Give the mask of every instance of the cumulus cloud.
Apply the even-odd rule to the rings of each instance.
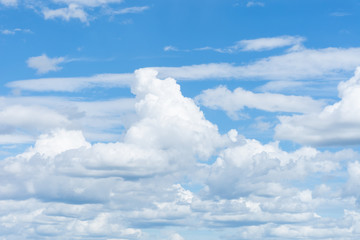
[[[36,69],[38,74],[43,74],[47,73],[51,71],[58,71],[62,69],[63,68],[58,65],[67,61],[66,60],[64,57],[53,58],[49,58],[46,54],[42,54],[42,55],[34,57],[30,57],[27,61],[28,68],[29,67],[35,69]]]
[[[135,101],[131,98],[124,98],[99,101],[81,101],[72,99],[52,97],[23,97],[9,97],[0,99],[0,113],[1,117],[0,140],[0,144],[25,143],[33,141],[35,137],[42,133],[47,132],[52,129],[61,128],[73,129],[74,128],[82,130],[87,139],[94,141],[116,141],[120,139],[125,128],[136,118],[134,115],[134,107]]]
[[[61,126],[65,127],[69,122],[67,118],[55,111],[48,108],[43,107],[39,106],[33,106],[11,105],[13,106],[8,106],[0,110],[0,122],[1,126],[0,133],[8,133],[18,128],[30,130],[34,131],[43,130],[49,130],[57,126]]]
[[[66,21],[68,21],[73,18],[78,19],[82,22],[86,23],[88,22],[88,18],[87,14],[84,10],[83,8],[76,4],[72,3],[65,8],[53,9],[44,8],[42,11],[43,14],[45,19],[53,19],[60,18]]]
[[[220,109],[226,111],[229,116],[236,117],[236,113],[245,107],[250,108],[255,108],[261,110],[272,112],[290,112],[305,113],[319,111],[319,110],[323,104],[319,101],[316,101],[309,97],[297,96],[289,96],[280,94],[266,93],[254,93],[250,91],[247,91],[241,88],[237,88],[232,92],[223,86],[216,87],[218,88],[205,90],[195,98],[200,104],[213,109]]]
[[[279,117],[280,123],[275,129],[276,134],[275,136],[279,139],[291,140],[302,144],[313,145],[339,145],[358,144],[360,141],[359,135],[360,109],[360,100],[359,96],[360,92],[360,68],[357,68],[355,74],[350,80],[340,83],[338,86],[340,100],[334,104],[326,106],[320,111],[302,115],[286,116]]]
[[[132,82],[131,91],[136,95],[135,112],[137,116],[119,141],[110,143],[88,143],[81,131],[57,129],[40,136],[34,145],[21,154],[3,159],[0,164],[0,233],[8,239],[43,238],[62,239],[66,238],[119,239],[186,239],[174,231],[162,233],[165,237],[148,235],[148,229],[178,226],[184,229],[191,227],[208,230],[217,227],[224,227],[238,236],[250,239],[258,238],[325,237],[330,235],[320,235],[316,229],[335,229],[333,234],[343,233],[347,236],[358,236],[358,215],[351,195],[342,195],[337,186],[357,188],[342,177],[335,183],[327,181],[304,187],[300,183],[306,179],[326,179],[332,174],[346,176],[346,170],[352,176],[357,173],[357,167],[350,164],[359,158],[359,154],[351,150],[336,152],[321,152],[313,148],[305,147],[292,152],[283,151],[276,142],[265,144],[239,135],[235,129],[222,136],[215,125],[208,121],[193,100],[183,96],[176,81],[170,78],[160,80],[153,69],[142,69],[135,72],[136,79]],[[347,208],[340,224],[335,220],[322,217],[317,208],[330,205]],[[202,185],[199,191],[192,191],[184,186],[193,182]],[[206,162],[216,156],[215,162]],[[351,176],[349,182],[358,180]],[[188,184],[182,184],[185,178]]]

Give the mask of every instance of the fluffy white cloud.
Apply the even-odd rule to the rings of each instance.
[[[133,98],[116,99],[100,101],[81,101],[72,99],[52,97],[23,97],[14,97],[0,98],[0,114],[1,118],[0,139],[0,144],[25,143],[33,141],[35,137],[42,133],[47,132],[52,129],[60,128],[75,129],[81,129],[88,140],[94,141],[117,141],[122,138],[123,131],[136,119],[134,106],[135,102]]]
[[[27,61],[28,68],[29,67],[35,69],[36,69],[38,74],[42,74],[47,73],[51,71],[57,71],[62,69],[63,68],[58,65],[62,63],[63,63],[67,60],[63,57],[53,58],[49,58],[46,54],[42,54],[42,55],[34,57],[30,57]]]
[[[221,86],[214,89],[209,89],[204,91],[195,98],[200,104],[213,109],[220,109],[226,111],[229,116],[236,117],[236,112],[243,109],[244,107],[260,109],[261,110],[273,112],[293,112],[302,113],[315,112],[319,110],[323,104],[319,101],[316,101],[309,97],[295,96],[289,96],[280,94],[264,93],[254,93],[250,91],[247,91],[241,88],[237,88],[232,92],[223,86]]]
[[[177,226],[182,228],[181,235],[188,226],[207,230],[219,227],[238,231],[243,238],[257,238],[321,237],[316,229],[336,229],[333,234],[342,232],[348,236],[358,233],[358,214],[354,209],[356,204],[351,195],[343,196],[337,187],[353,186],[344,178],[334,184],[330,181],[318,183],[304,187],[300,183],[305,179],[325,179],[332,174],[346,176],[346,170],[352,176],[358,171],[349,163],[359,158],[359,154],[350,150],[333,153],[317,151],[313,148],[302,148],[289,153],[280,149],[277,143],[262,144],[256,140],[246,139],[233,130],[221,137],[216,126],[207,120],[192,99],[182,96],[179,85],[171,78],[161,80],[156,77],[156,70],[142,69],[135,73],[136,77],[130,89],[136,96],[135,112],[137,117],[127,129],[122,139],[117,142],[89,144],[80,131],[56,130],[41,136],[34,145],[23,153],[0,161],[0,234],[8,239],[22,239],[28,237],[39,239],[89,238],[94,239],[185,239],[174,231],[162,234],[165,238],[148,236],[147,229]],[[329,204],[348,209],[344,214],[342,224],[322,217],[318,209]],[[201,184],[199,192],[184,188],[184,178],[187,185]],[[215,155],[219,155],[215,162],[204,162]],[[358,179],[350,176],[350,183]],[[85,103],[81,103],[83,108],[90,108]],[[348,170],[341,167],[348,165]]]
[[[73,18],[78,19],[82,22],[86,23],[88,22],[88,18],[87,14],[82,7],[81,8],[78,4],[70,3],[66,8],[52,9],[44,8],[42,11],[43,14],[45,19],[51,19],[60,18],[64,20],[68,21]]]
[[[357,68],[354,77],[345,82],[341,82],[338,86],[340,100],[334,104],[326,106],[320,111],[303,115],[285,116],[279,117],[280,123],[275,129],[277,138],[291,140],[302,144],[319,145],[337,145],[358,144],[360,141],[360,124],[360,72],[360,68]]]

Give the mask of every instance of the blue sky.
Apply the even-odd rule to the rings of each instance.
[[[132,0],[51,0],[45,1],[23,0],[0,0],[0,239],[137,239],[141,240],[294,239],[360,239],[360,151],[360,57],[359,0],[225,0]]]

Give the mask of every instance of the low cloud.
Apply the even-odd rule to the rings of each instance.
[[[249,1],[246,5],[246,7],[256,7],[256,6],[260,7],[264,7],[266,5],[262,2],[253,1]]]
[[[321,101],[316,101],[309,97],[297,96],[291,96],[279,94],[267,93],[254,93],[250,91],[247,91],[241,88],[237,88],[232,92],[223,86],[221,86],[214,89],[209,89],[204,91],[195,98],[200,104],[213,109],[220,109],[226,111],[228,115],[236,118],[238,112],[245,108],[253,108],[265,111],[274,112],[293,112],[302,113],[315,112],[319,110],[323,104]]]
[[[358,198],[357,189],[357,179],[359,153],[349,150],[334,152],[322,152],[310,147],[304,147],[291,152],[282,151],[277,142],[265,144],[243,137],[235,129],[222,136],[215,125],[207,120],[193,100],[182,95],[179,85],[171,78],[160,80],[153,69],[143,69],[135,72],[136,77],[130,87],[135,97],[135,118],[118,141],[109,143],[89,143],[80,130],[53,129],[38,137],[34,145],[18,155],[0,160],[0,233],[8,239],[43,238],[62,239],[66,238],[117,239],[160,239],[183,240],[188,234],[187,229],[195,227],[211,233],[215,238],[224,239],[223,232],[210,231],[215,228],[226,228],[226,240],[234,236],[249,239],[327,238],[337,236],[348,238],[359,237],[359,214],[354,198]],[[339,217],[323,217],[321,210],[329,205],[346,211]],[[327,180],[329,176],[341,176],[337,181]],[[311,181],[314,185],[302,186],[303,181]],[[199,185],[199,190],[192,189],[192,184]],[[313,179],[323,179],[319,184]],[[341,193],[349,189],[346,195]],[[82,108],[90,108],[90,104]]]
[[[150,8],[147,6],[142,6],[140,7],[133,7],[125,8],[118,10],[112,10],[111,13],[112,14],[116,15],[121,14],[127,14],[136,13],[140,13]]]
[[[275,129],[275,136],[279,139],[290,140],[307,145],[354,145],[360,143],[360,123],[360,107],[360,68],[357,69],[354,76],[349,81],[341,82],[338,86],[339,96],[341,100],[331,105],[326,106],[320,111],[302,115],[286,116],[279,117],[280,123]]]
[[[30,57],[27,61],[27,66],[36,70],[38,74],[43,74],[47,73],[51,71],[58,71],[62,69],[61,65],[60,67],[59,65],[62,63],[66,62],[66,58],[62,57],[54,58],[49,58],[46,54],[42,54],[42,55],[34,57]]]
[[[69,4],[67,8],[52,9],[44,8],[42,11],[43,14],[45,19],[54,19],[59,18],[64,20],[67,21],[71,20],[72,18],[79,19],[81,22],[88,23],[88,16],[86,12],[85,12],[83,8],[76,4]]]
[[[2,34],[7,35],[13,35],[17,33],[17,32],[28,33],[32,33],[32,31],[28,29],[14,28],[16,29],[5,29],[0,31]]]

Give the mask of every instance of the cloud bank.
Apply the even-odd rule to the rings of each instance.
[[[283,151],[275,141],[265,144],[241,136],[235,129],[222,136],[215,125],[206,119],[192,99],[183,96],[176,81],[171,78],[161,80],[157,78],[157,72],[151,69],[142,69],[135,72],[136,79],[131,83],[131,90],[135,96],[135,112],[137,117],[118,141],[110,143],[89,143],[79,130],[54,129],[40,136],[34,145],[21,154],[0,161],[0,234],[8,239],[34,238],[39,239],[89,238],[94,239],[187,239],[186,235],[176,230],[189,228],[204,229],[212,234],[232,239],[239,236],[243,239],[293,239],[309,238],[328,239],[335,236],[353,240],[360,236],[359,222],[360,214],[357,209],[358,191],[359,153],[352,150],[344,150],[336,152],[322,152],[310,147],[303,147],[292,152]],[[357,77],[349,82],[343,83],[340,88],[345,97],[348,93],[347,87],[357,82]],[[345,210],[336,217],[326,215],[330,207]],[[301,186],[304,180],[314,179],[313,185]],[[330,176],[338,176],[337,182],[331,181]],[[225,229],[227,233],[215,231],[220,228]],[[164,227],[175,230],[169,233]],[[159,229],[155,235],[152,229]]]

